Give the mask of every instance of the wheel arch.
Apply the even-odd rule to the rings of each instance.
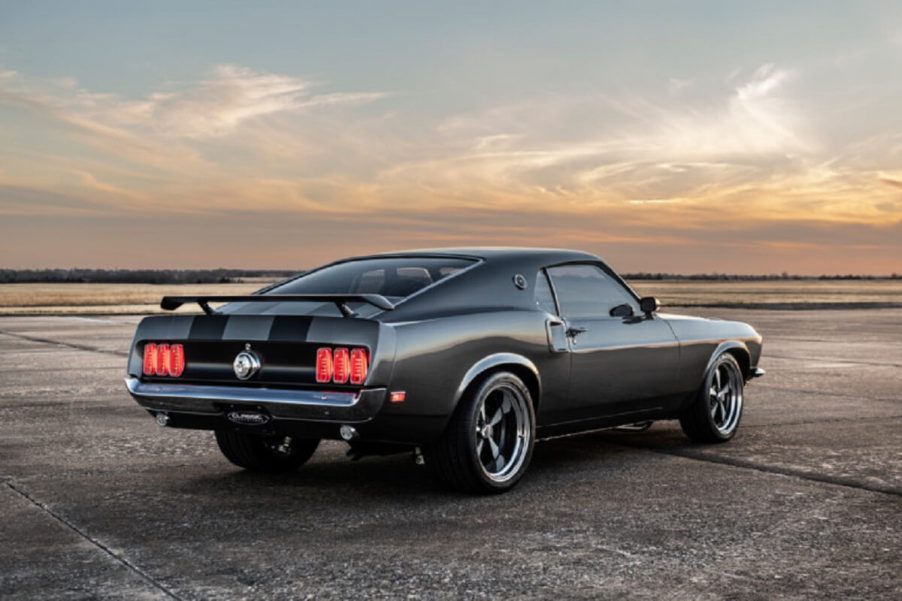
[[[459,385],[455,394],[454,403],[455,408],[469,390],[493,373],[501,371],[510,371],[519,377],[526,386],[531,395],[534,408],[537,412],[541,396],[541,380],[538,368],[530,359],[515,353],[495,353],[479,360],[466,372]]]
[[[742,371],[743,377],[746,381],[751,377],[751,354],[748,348],[742,341],[730,340],[719,344],[713,352],[710,357],[703,373],[707,374],[711,367],[719,356],[726,352],[732,355],[739,364]]]

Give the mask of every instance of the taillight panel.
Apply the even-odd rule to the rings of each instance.
[[[255,378],[254,385],[291,385],[348,386],[361,387],[366,384],[372,355],[368,348],[360,346],[319,346],[315,344],[278,341],[253,343],[253,350],[259,355],[262,365],[261,377]],[[138,347],[138,351],[143,353],[143,377],[162,380],[176,378],[192,383],[235,382],[233,363],[235,356],[245,349],[247,343],[240,341],[193,340],[182,342],[151,340]]]
[[[316,379],[317,383],[325,383],[363,385],[367,377],[369,362],[369,353],[366,348],[358,347],[354,348],[340,347],[333,348],[327,347],[321,347],[317,350]]]
[[[142,373],[146,376],[169,377],[180,377],[184,371],[185,365],[185,356],[183,344],[154,343],[150,342],[144,344],[143,367]]]

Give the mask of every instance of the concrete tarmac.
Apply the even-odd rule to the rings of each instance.
[[[765,335],[764,366],[768,374],[747,388],[745,412],[738,436],[726,445],[690,446],[674,422],[659,422],[644,434],[601,432],[539,443],[528,475],[511,494],[476,498],[445,491],[406,455],[348,461],[343,443],[325,442],[310,463],[292,475],[254,475],[237,470],[221,457],[210,432],[162,429],[128,397],[123,384],[125,353],[138,317],[0,317],[0,598],[5,599],[721,599],[902,599],[902,310],[772,311],[704,309],[706,315],[749,321]]]

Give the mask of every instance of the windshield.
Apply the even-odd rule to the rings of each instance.
[[[351,260],[324,267],[269,289],[264,294],[283,295],[326,294],[379,294],[393,302],[397,302],[474,264],[476,260],[458,257],[424,257],[408,256]],[[304,314],[339,315],[334,303],[310,302],[286,302],[263,306],[258,303],[235,303],[228,306],[227,313]],[[362,317],[374,314],[380,310],[366,303],[349,303]]]

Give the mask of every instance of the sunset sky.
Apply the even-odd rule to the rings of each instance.
[[[304,268],[341,256],[405,248],[466,245],[561,246],[598,252],[622,271],[769,273],[902,273],[902,2],[478,2],[45,2],[0,0],[0,267]]]

